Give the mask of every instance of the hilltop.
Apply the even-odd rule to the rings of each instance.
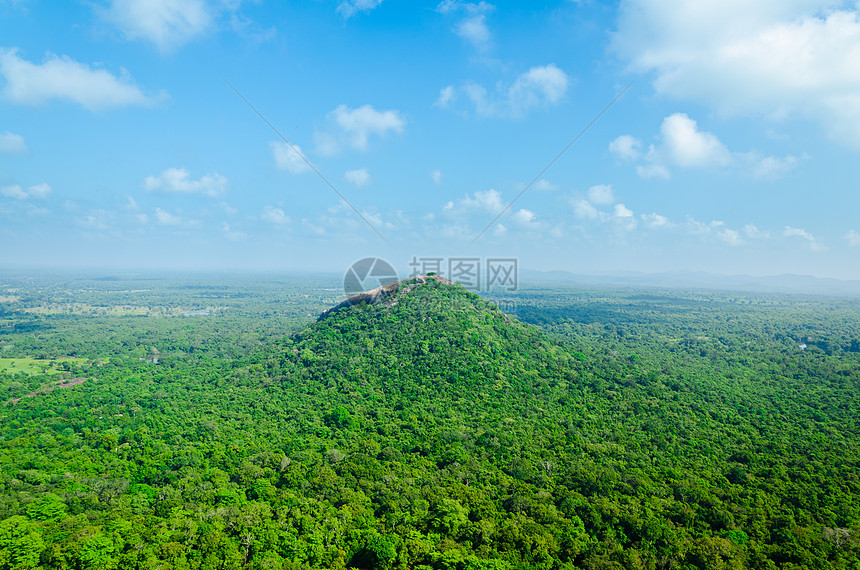
[[[453,282],[440,276],[433,274],[431,275],[423,275],[395,281],[370,290],[349,296],[346,300],[322,313],[321,319],[332,313],[344,308],[362,304],[368,304],[385,303],[388,307],[395,303],[398,296],[407,294],[415,287],[433,282],[445,285],[454,286]]]

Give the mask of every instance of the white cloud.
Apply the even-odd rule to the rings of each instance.
[[[802,159],[791,155],[783,157],[767,156],[762,157],[756,153],[748,153],[745,157],[750,163],[751,172],[753,177],[757,179],[771,180],[783,177],[798,166]],[[807,158],[806,156],[801,158]]]
[[[744,244],[744,243],[740,236],[740,233],[736,230],[727,228],[716,231],[718,238],[732,246],[739,246]]]
[[[609,146],[609,150],[621,158],[629,160],[637,160],[641,155],[642,141],[630,135],[621,135],[612,141]]]
[[[534,188],[537,191],[551,191],[558,190],[559,186],[545,179],[542,179],[535,183]]]
[[[272,151],[275,162],[277,168],[288,171],[294,174],[299,174],[311,169],[299,153],[303,154],[302,148],[297,145],[292,145],[293,149],[287,144],[281,141],[270,141],[269,146]]]
[[[446,108],[450,106],[454,102],[456,98],[456,91],[454,87],[449,85],[441,89],[438,97],[434,105],[439,107]]]
[[[533,67],[528,71],[518,77],[508,91],[508,99],[513,115],[521,115],[535,107],[548,106],[559,102],[566,93],[569,81],[567,76],[563,71],[553,64],[543,66]]]
[[[46,182],[38,185],[28,187],[28,191],[29,197],[36,198],[45,198],[50,194],[52,190],[50,186]]]
[[[431,180],[433,181],[436,186],[440,185],[442,180],[442,173],[440,170],[436,169],[431,172],[430,175]]]
[[[683,113],[675,113],[665,118],[662,122],[658,144],[650,146],[646,154],[641,151],[642,141],[630,135],[623,135],[613,140],[609,147],[612,152],[621,158],[634,161],[643,160],[643,164],[636,165],[637,172],[641,178],[671,178],[670,167],[685,168],[706,168],[738,166],[757,179],[773,179],[785,175],[797,166],[801,160],[791,155],[784,157],[764,156],[754,151],[746,153],[733,153],[712,133],[701,130],[695,120]]]
[[[349,18],[360,12],[369,12],[381,5],[384,0],[344,0],[338,5],[337,10],[344,18]]]
[[[484,50],[488,48],[491,38],[490,32],[486,22],[486,18],[484,14],[479,14],[465,18],[455,26],[455,32],[461,37],[465,39],[478,49]]]
[[[372,179],[368,170],[364,168],[361,169],[349,170],[345,173],[346,180],[358,187],[363,187],[371,183]]]
[[[704,167],[724,165],[731,161],[731,154],[715,135],[700,130],[695,120],[682,113],[676,113],[665,118],[661,126],[662,144],[658,153],[665,154],[667,159],[677,166],[684,167]]]
[[[192,180],[188,171],[183,168],[168,168],[157,176],[148,176],[144,181],[143,185],[146,190],[152,192],[160,192],[180,194],[200,194],[212,197],[223,195],[227,190],[229,183],[225,177],[217,173],[205,175],[198,180]]]
[[[855,230],[849,230],[844,237],[848,244],[853,247],[860,246],[860,233]]]
[[[860,16],[854,4],[832,0],[770,0],[751,3],[743,0],[678,0],[674,2],[660,2],[653,0],[623,0],[619,10],[618,28],[611,41],[615,52],[628,61],[632,70],[640,73],[653,72],[656,76],[653,85],[658,93],[675,98],[703,103],[723,113],[767,116],[777,120],[794,114],[819,122],[831,135],[860,147],[860,42]]]
[[[597,205],[608,205],[614,203],[615,201],[614,193],[611,185],[595,185],[588,189],[588,198],[591,203]]]
[[[272,206],[265,206],[260,217],[262,220],[273,224],[280,225],[286,224],[290,222],[290,218],[285,213],[283,209]]]
[[[670,227],[673,225],[666,216],[655,213],[643,214],[640,217],[645,225],[647,227],[653,229]]]
[[[485,191],[476,191],[473,196],[467,195],[460,203],[462,207],[483,210],[489,213],[498,214],[502,211],[505,206],[500,193],[494,189],[490,189]]]
[[[7,131],[7,132],[0,134],[0,155],[22,155],[27,153],[28,149],[22,136]]]
[[[107,8],[100,11],[103,18],[116,27],[129,39],[135,40],[140,39],[154,43],[161,52],[168,52],[203,34],[212,27],[217,3],[200,0],[111,0]]]
[[[461,18],[455,25],[452,31],[467,41],[480,51],[487,51],[491,45],[492,36],[486,21],[486,14],[494,12],[495,6],[486,2],[471,3],[448,0],[444,0],[437,6],[436,11],[442,14],[461,14]]]
[[[627,232],[631,232],[637,228],[638,224],[633,212],[623,204],[619,203],[614,205],[612,220],[616,229],[619,229]]]
[[[811,233],[803,229],[789,226],[785,226],[783,233],[783,237],[790,238],[796,237],[806,241],[805,246],[814,251],[822,251],[827,248],[821,245]]]
[[[706,238],[715,239],[734,247],[737,247],[745,244],[739,231],[728,227],[725,221],[715,220],[707,223],[688,218],[686,223],[681,227],[689,234],[699,236]]]
[[[512,219],[517,223],[523,226],[528,226],[533,225],[536,221],[536,215],[532,211],[525,209],[521,209],[512,214]]]
[[[559,103],[567,93],[569,79],[566,73],[554,64],[543,66],[536,66],[521,74],[506,88],[500,85],[491,97],[486,88],[476,83],[466,83],[457,89],[450,85],[442,90],[436,104],[441,107],[452,107],[452,103],[459,98],[457,93],[462,93],[471,104],[477,114],[485,116],[501,116],[518,118],[535,109],[548,107]]]
[[[72,101],[91,111],[134,105],[147,106],[154,104],[165,97],[163,93],[157,97],[149,97],[140,90],[126,71],[122,69],[119,78],[104,69],[93,68],[64,56],[48,54],[42,64],[35,64],[19,58],[16,49],[0,49],[0,73],[5,79],[4,94],[7,99],[16,104],[27,105],[37,105],[51,99],[63,99]]]
[[[577,218],[584,219],[597,219],[600,213],[591,203],[584,199],[578,199],[571,202],[574,209],[574,214]]]
[[[595,206],[607,206],[615,203],[614,191],[610,185],[597,185],[590,187],[587,193],[587,198],[583,198],[575,194],[569,202],[573,208],[574,216],[579,219],[588,220],[597,220],[602,223],[612,219],[633,218],[633,213],[622,204],[616,204],[612,214],[599,209]],[[635,226],[636,220],[628,220]]]
[[[743,231],[745,236],[751,239],[766,239],[770,238],[770,232],[761,230],[754,224],[748,224],[744,226]]]
[[[377,111],[370,105],[365,105],[354,109],[344,105],[340,105],[326,116],[328,120],[334,128],[333,132],[316,133],[316,139],[319,150],[324,154],[330,155],[335,154],[344,146],[363,151],[367,149],[370,136],[375,135],[381,138],[390,132],[400,134],[405,130],[406,121],[399,111],[393,110]]]
[[[671,179],[671,172],[663,164],[647,164],[645,165],[638,165],[636,168],[637,173],[641,178],[648,179],[654,178]]]
[[[159,225],[173,227],[186,227],[191,228],[200,226],[201,222],[197,220],[187,220],[180,216],[169,212],[159,207],[155,207],[156,219],[156,223]]]
[[[110,212],[103,209],[96,209],[88,211],[83,217],[75,218],[75,222],[79,225],[86,228],[94,230],[109,230],[115,216]]]
[[[0,188],[0,195],[8,198],[12,198],[20,200],[31,199],[42,199],[46,198],[50,195],[52,188],[46,183],[35,185],[25,189],[18,185],[12,185]]]

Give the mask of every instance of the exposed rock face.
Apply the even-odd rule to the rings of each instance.
[[[383,303],[391,305],[396,302],[392,298],[396,293],[405,294],[415,287],[421,285],[425,284],[433,280],[445,285],[454,285],[455,283],[443,277],[436,275],[420,275],[420,276],[399,280],[356,295],[351,296],[346,300],[322,313],[321,319],[332,313],[344,308],[363,303],[370,304]]]

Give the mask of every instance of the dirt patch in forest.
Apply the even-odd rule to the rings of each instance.
[[[49,393],[57,389],[70,388],[81,384],[85,382],[88,378],[72,378],[70,379],[63,379],[49,385],[40,387],[38,390],[17,398],[10,399],[6,404],[16,404],[23,398],[35,397],[36,395],[41,394]]]

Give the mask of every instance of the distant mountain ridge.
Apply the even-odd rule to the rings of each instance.
[[[602,274],[581,274],[558,270],[552,271],[520,270],[520,283],[536,282],[541,283],[572,283],[598,285],[641,286],[678,288],[683,287],[759,292],[860,296],[860,280],[845,280],[794,274],[784,274],[764,276],[756,276],[739,274],[731,275],[716,274],[700,271],[685,271],[654,273],[634,272],[609,272]]]

